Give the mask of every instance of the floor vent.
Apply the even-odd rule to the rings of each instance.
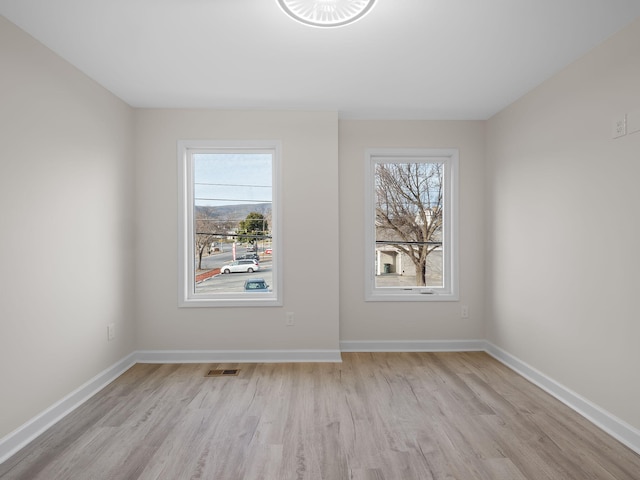
[[[238,369],[218,369],[214,370],[209,370],[207,374],[204,376],[209,377],[230,376],[236,376],[238,375],[240,370]]]

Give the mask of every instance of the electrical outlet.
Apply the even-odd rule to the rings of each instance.
[[[614,119],[613,123],[612,136],[613,139],[621,137],[626,135],[626,115],[623,115]]]
[[[108,341],[110,341],[114,339],[115,337],[115,324],[113,323],[111,323],[107,325],[107,329]]]
[[[461,308],[461,318],[466,319],[470,318],[469,317],[469,310],[468,306],[464,305],[462,305]]]
[[[294,313],[292,312],[286,312],[286,325],[289,326],[294,326],[295,324],[295,320]]]

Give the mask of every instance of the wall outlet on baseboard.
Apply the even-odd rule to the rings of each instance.
[[[113,323],[111,323],[107,325],[107,337],[108,341],[112,341],[115,337],[115,324]]]

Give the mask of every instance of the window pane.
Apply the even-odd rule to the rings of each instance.
[[[180,179],[179,197],[180,201],[179,219],[180,231],[178,240],[179,254],[179,303],[180,307],[247,306],[282,306],[282,296],[279,240],[280,222],[279,182],[281,155],[280,141],[178,141],[178,160]]]
[[[273,285],[272,212],[272,174],[273,154],[269,152],[258,152],[208,153],[192,154],[193,169],[194,275],[194,294],[245,293],[255,293],[256,280],[264,285]]]
[[[426,287],[443,288],[443,260],[444,170],[443,163],[398,163],[375,163],[375,287]]]

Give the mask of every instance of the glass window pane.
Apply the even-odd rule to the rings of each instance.
[[[430,287],[443,288],[443,233],[444,195],[444,167],[442,163],[435,162],[395,163],[375,163],[375,287]]]
[[[241,294],[256,293],[245,284],[248,279],[260,278],[267,285],[273,284],[272,213],[272,176],[273,152],[211,152],[193,153],[193,185],[194,279],[193,286],[195,294],[237,293]]]

